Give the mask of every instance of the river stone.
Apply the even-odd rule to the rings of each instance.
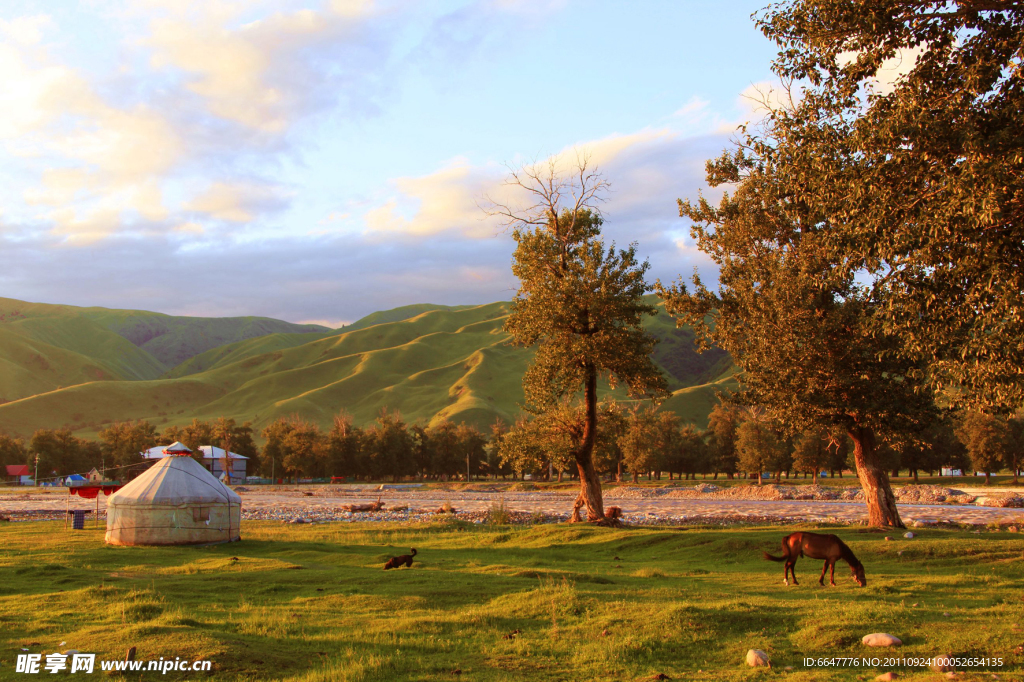
[[[899,638],[887,633],[874,633],[863,636],[862,643],[867,646],[880,647],[900,646],[902,642]]]
[[[911,539],[915,537],[915,533],[909,531],[905,533],[903,537],[907,539]]]
[[[875,681],[880,682],[890,682],[899,678],[898,673],[891,671],[884,673],[879,675],[874,678]]]
[[[746,662],[749,667],[761,667],[766,666],[770,667],[770,660],[766,652],[756,649],[749,649],[746,655]]]
[[[954,671],[954,666],[952,665],[954,657],[950,652],[932,657],[932,663],[928,668],[934,672],[949,672]]]

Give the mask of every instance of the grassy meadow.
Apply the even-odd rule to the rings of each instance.
[[[1024,655],[1014,652],[1024,641],[1022,536],[1005,532],[924,530],[913,540],[856,527],[837,530],[867,567],[868,588],[856,588],[844,563],[837,566],[837,588],[818,587],[819,562],[802,558],[798,564],[799,587],[782,586],[782,565],[762,560],[761,550],[777,552],[781,536],[800,527],[704,529],[600,528],[567,525],[513,526],[472,525],[452,520],[429,525],[335,524],[308,526],[245,522],[241,543],[197,548],[107,547],[101,530],[65,532],[61,523],[9,523],[0,528],[0,616],[3,626],[0,678],[17,680],[12,664],[23,646],[38,654],[69,648],[120,659],[129,646],[138,646],[138,659],[183,658],[213,660],[214,674],[167,673],[164,679],[289,680],[636,680],[664,674],[673,679],[720,680],[779,679],[796,680],[871,679],[886,668],[806,669],[804,656],[927,656],[950,653],[1004,658],[1004,668],[958,675],[958,679],[1019,679]],[[896,652],[862,647],[861,636],[876,631],[891,632],[905,642]],[[382,572],[383,561],[414,546],[420,551],[413,568]],[[752,670],[742,663],[748,648],[763,648],[773,659],[772,670]],[[895,667],[905,679],[935,680],[935,672]],[[141,680],[157,673],[136,673]]]

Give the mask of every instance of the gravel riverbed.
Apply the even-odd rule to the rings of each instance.
[[[500,507],[514,523],[539,523],[567,521],[575,495],[574,491],[517,490],[482,484],[450,489],[404,487],[380,489],[370,485],[277,486],[241,486],[236,488],[243,500],[243,519],[303,523],[381,521],[424,522],[438,519],[437,510],[447,505],[455,509],[456,519],[483,524]],[[867,512],[860,489],[819,486],[751,485],[720,488],[707,482],[695,486],[649,487],[618,486],[605,490],[605,505],[622,507],[624,522],[635,525],[699,525],[778,524],[800,522],[856,524],[867,520]],[[896,489],[899,510],[904,522],[910,525],[954,524],[1018,526],[1024,523],[1024,498],[1010,490],[958,490],[929,486],[906,486]],[[35,491],[0,494],[0,518],[21,521],[65,518],[66,493],[60,490]],[[375,502],[379,498],[385,508],[377,512],[351,512],[345,506]],[[71,508],[95,510],[95,502],[72,498]],[[101,495],[99,519],[105,519],[105,498]],[[86,525],[97,523],[90,513]]]

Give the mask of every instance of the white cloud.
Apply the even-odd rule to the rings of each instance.
[[[317,92],[334,86],[334,72],[347,66],[342,58],[333,64],[329,56],[345,57],[346,49],[361,45],[360,28],[372,11],[368,3],[337,3],[322,11],[304,9],[289,13],[277,13],[240,24],[236,23],[243,6],[214,4],[192,6],[152,20],[150,34],[144,42],[153,49],[151,64],[156,69],[177,69],[185,74],[185,87],[202,99],[211,114],[263,133],[276,135],[285,132],[294,121],[306,113]]]
[[[252,221],[259,215],[279,210],[287,204],[287,194],[283,188],[262,183],[246,182],[231,183],[221,182],[214,182],[184,206],[187,211],[204,214],[215,220],[239,223],[247,223]]]
[[[568,147],[537,164],[545,165],[554,158],[557,172],[569,172],[577,154],[585,155],[611,184],[603,210],[611,220],[631,220],[639,215],[678,220],[677,195],[688,188],[703,185],[705,159],[720,152],[725,138],[703,136],[689,137],[671,129],[644,129],[634,133],[613,135]],[[496,217],[487,218],[485,211],[492,201],[520,210],[531,203],[530,197],[505,183],[509,169],[496,164],[472,165],[465,159],[458,159],[427,175],[394,179],[391,184],[395,191],[362,215],[367,235],[373,238],[390,239],[400,236],[420,238],[443,234],[457,235],[470,239],[490,239],[503,232],[501,220]]]
[[[0,19],[0,32],[6,39],[23,46],[37,45],[42,39],[44,29],[53,24],[50,15],[35,15],[18,17],[9,21]]]

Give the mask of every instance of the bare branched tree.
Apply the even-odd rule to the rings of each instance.
[[[564,156],[557,156],[519,168],[509,167],[509,175],[502,186],[513,189],[513,193],[523,195],[526,200],[517,205],[508,200],[498,201],[489,196],[487,205],[484,209],[488,216],[500,218],[507,229],[551,226],[560,234],[573,229],[577,218],[586,209],[600,218],[600,209],[610,185],[592,163],[588,153],[576,149],[572,173],[561,172],[560,166],[564,161]],[[561,223],[563,210],[571,223],[566,225]]]

